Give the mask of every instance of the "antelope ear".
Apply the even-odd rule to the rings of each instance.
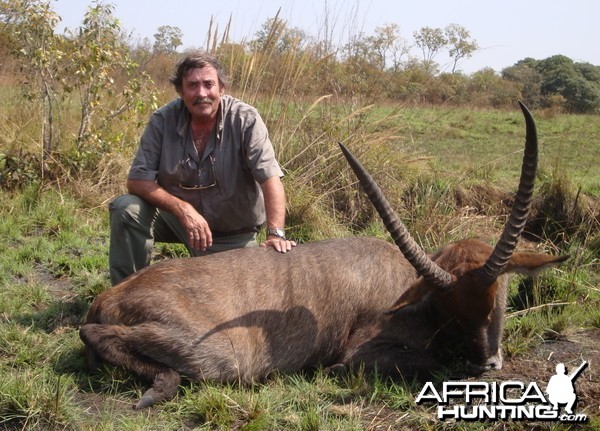
[[[560,256],[553,256],[545,254],[535,253],[514,253],[509,262],[505,271],[503,272],[511,272],[534,276],[546,269],[552,267],[557,266],[567,260],[569,257],[568,255]]]
[[[416,305],[436,289],[421,276],[410,288],[403,293],[389,309],[384,312],[386,314],[394,314],[407,306]]]

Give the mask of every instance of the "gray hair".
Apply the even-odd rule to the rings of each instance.
[[[181,93],[184,77],[191,69],[202,68],[207,66],[211,66],[216,70],[220,85],[225,88],[228,84],[228,78],[220,63],[216,57],[204,51],[193,51],[186,54],[186,55],[177,65],[174,73],[170,80],[179,94]]]

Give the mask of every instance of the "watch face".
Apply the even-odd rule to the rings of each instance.
[[[285,237],[285,233],[282,229],[276,228],[272,228],[268,230],[268,235],[273,235],[278,237],[283,238]]]

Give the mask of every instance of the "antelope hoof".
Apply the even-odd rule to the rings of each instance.
[[[157,401],[157,398],[156,393],[153,388],[149,388],[143,395],[137,403],[133,406],[135,410],[139,410],[150,407]]]
[[[160,401],[173,399],[177,393],[178,388],[181,381],[181,375],[173,369],[157,374],[154,379],[153,386],[145,392],[138,402],[134,407],[135,410],[138,410],[149,407]]]

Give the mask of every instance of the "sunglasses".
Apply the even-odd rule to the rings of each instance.
[[[199,167],[197,163],[190,157],[184,160],[179,163],[179,188],[186,190],[202,190],[210,188],[216,185],[216,178],[214,162],[214,156],[209,156],[210,166],[209,174],[211,179],[205,184],[201,184],[200,179],[206,170]],[[189,175],[190,169],[195,169],[195,175]],[[184,172],[188,172],[188,175],[185,175],[189,181],[184,181]],[[192,168],[192,164],[196,165],[196,167]]]

